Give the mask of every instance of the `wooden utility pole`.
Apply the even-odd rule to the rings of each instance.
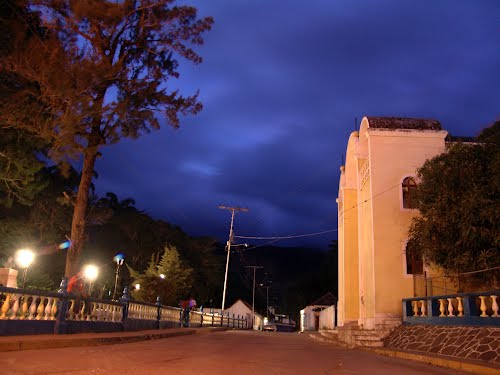
[[[229,238],[226,246],[227,252],[227,256],[225,274],[223,294],[222,305],[222,311],[224,311],[225,306],[225,302],[227,282],[228,268],[229,264],[229,260],[231,245],[233,238],[233,231],[234,217],[236,212],[239,211],[247,212],[249,210],[246,208],[236,207],[232,207],[221,205],[217,208],[229,210],[231,211],[231,221],[230,225]]]
[[[254,326],[255,321],[254,317],[255,313],[254,314],[255,308],[254,310],[255,294],[255,282],[256,270],[260,268],[264,268],[261,266],[257,266],[253,265],[255,266],[246,266],[246,268],[252,268],[253,270],[253,287],[252,306],[252,331]]]

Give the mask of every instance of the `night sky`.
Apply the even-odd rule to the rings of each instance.
[[[349,135],[359,124],[363,115],[435,118],[453,135],[474,136],[499,117],[500,101],[499,79],[500,65],[500,1],[434,0],[409,2],[397,0],[313,0],[308,2],[292,0],[199,0],[187,2],[198,7],[201,16],[214,16],[214,29],[205,35],[205,45],[197,50],[205,60],[198,67],[181,60],[181,78],[174,83],[188,96],[199,89],[204,108],[200,115],[181,118],[181,129],[167,127],[136,140],[126,140],[102,150],[103,156],[97,163],[98,179],[94,181],[100,195],[112,190],[121,198],[134,198],[138,209],[177,225],[191,235],[211,235],[225,242],[228,236],[230,212],[216,208],[219,204],[248,207],[250,212],[236,214],[235,229],[236,235],[280,236],[336,230],[337,226],[337,198],[339,170]],[[274,245],[307,245],[325,248],[337,232],[290,241],[276,241]],[[253,241],[257,246],[271,241]]]

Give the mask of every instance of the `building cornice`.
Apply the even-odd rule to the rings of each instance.
[[[436,138],[445,139],[449,132],[442,130],[424,130],[402,129],[381,129],[367,128],[367,136],[370,137],[374,136],[377,137],[401,137],[424,138]]]

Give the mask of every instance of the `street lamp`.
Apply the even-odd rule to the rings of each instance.
[[[34,259],[34,254],[31,250],[27,249],[21,249],[16,252],[15,259],[16,263],[19,267],[24,268],[23,280],[22,285],[22,289],[24,289],[25,285],[26,277],[29,266],[30,266]]]
[[[159,275],[161,279],[165,279],[165,277],[166,277],[163,273]]]
[[[89,282],[89,296],[91,296],[92,292],[93,283],[97,277],[98,275],[98,269],[96,266],[92,265],[86,265],[83,270],[84,276]]]
[[[117,284],[118,284],[119,274],[120,267],[122,266],[124,262],[124,257],[122,253],[115,255],[114,260],[115,261],[117,265],[115,277],[115,282],[114,291],[113,293],[112,300],[116,300]]]
[[[140,290],[140,285],[141,284],[137,283],[135,285],[135,290]]]

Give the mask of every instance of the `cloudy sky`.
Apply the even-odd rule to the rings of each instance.
[[[235,230],[237,235],[281,236],[329,231],[337,228],[336,200],[340,165],[349,134],[364,115],[435,118],[453,135],[475,135],[499,117],[500,27],[498,20],[500,5],[497,0],[430,0],[424,1],[369,0],[188,0],[189,4],[197,5],[202,16],[214,16],[214,29],[206,35],[204,46],[198,49],[205,61],[197,67],[183,61],[179,84],[186,96],[199,89],[204,108],[200,115],[184,118],[178,131],[168,127],[134,141],[127,140],[105,149],[97,165],[99,179],[95,181],[99,193],[114,191],[121,198],[134,197],[137,207],[156,217],[178,225],[191,235],[212,235],[224,242],[227,238],[231,213],[217,208],[219,204],[248,207],[250,211],[236,215]],[[336,235],[336,231],[292,241],[277,241],[276,245],[309,245],[324,248]]]

